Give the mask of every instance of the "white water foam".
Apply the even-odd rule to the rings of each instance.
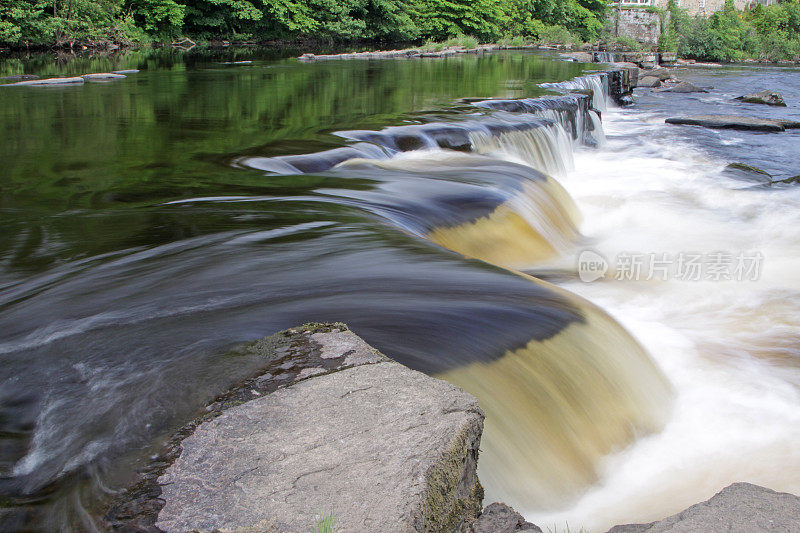
[[[708,498],[732,482],[747,481],[788,492],[800,492],[800,344],[800,258],[796,252],[800,243],[800,188],[760,189],[719,175],[724,163],[674,139],[655,118],[611,109],[604,116],[609,141],[606,150],[578,152],[575,171],[561,181],[576,201],[584,217],[583,229],[588,247],[611,259],[621,252],[637,253],[732,252],[758,251],[765,257],[758,281],[621,281],[610,279],[588,283],[569,283],[566,287],[606,309],[639,339],[675,387],[676,397],[671,417],[663,431],[642,439],[606,459],[601,480],[581,497],[557,510],[520,509],[528,519],[544,528],[585,527],[587,531],[603,531],[616,524],[655,521]]]

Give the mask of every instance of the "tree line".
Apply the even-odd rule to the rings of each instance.
[[[603,41],[612,45],[637,45],[624,39],[614,39],[604,31],[604,23],[611,13],[605,0],[0,0],[0,44],[15,47],[110,43],[119,44],[143,44],[172,41],[185,36],[200,40],[265,41],[313,41],[319,43],[385,42],[389,43],[451,40],[452,44],[505,41],[509,44],[524,44],[537,41],[571,43]],[[690,17],[672,0],[667,10],[648,8],[671,16],[659,43],[660,51],[677,51],[682,57],[720,61],[740,61],[746,59],[800,61],[800,0],[785,0],[770,6],[757,4],[742,11],[735,7],[733,0],[726,0],[724,9],[707,17]]]
[[[100,0],[0,0],[0,43],[19,46],[104,42],[127,44],[172,40],[182,36],[208,40],[303,40],[351,42],[366,41],[408,42],[426,40],[442,40],[459,35],[470,36],[484,42],[495,41],[504,36],[523,36],[538,37],[542,34],[564,31],[583,40],[593,40],[601,30],[606,7],[605,0]]]
[[[706,60],[738,62],[748,59],[767,61],[800,61],[800,0],[784,0],[777,4],[769,5],[756,4],[743,10],[737,9],[733,0],[727,0],[722,10],[707,17],[690,17],[671,0],[669,4],[670,20],[660,42],[660,49],[677,51],[680,56]]]

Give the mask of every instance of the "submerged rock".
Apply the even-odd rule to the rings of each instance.
[[[660,89],[659,92],[693,93],[698,92],[707,93],[711,87],[700,87],[695,85],[690,82],[683,81],[678,84]]]
[[[788,127],[792,127],[791,124],[781,121],[734,115],[696,115],[698,116],[678,117],[673,117],[666,119],[665,123],[679,125],[694,125],[718,129],[734,129],[760,131],[775,132],[783,131]]]
[[[164,531],[269,530],[299,532],[312,530],[320,515],[333,515],[335,531],[456,531],[474,520],[479,511],[483,492],[475,472],[484,416],[475,398],[458,388],[386,359],[347,329],[302,333],[327,359],[357,365],[310,377],[292,385],[227,409],[217,417],[199,424],[191,435],[181,441],[182,453],[158,480],[164,505],[154,525]]]
[[[84,83],[84,79],[81,77],[71,77],[69,78],[57,78],[39,79],[17,82],[15,83],[5,84],[5,86],[46,86],[61,85],[80,84]]]
[[[735,162],[727,165],[724,170],[723,173],[738,179],[754,180],[768,183],[772,181],[772,175],[761,169],[742,163]]]
[[[778,492],[748,483],[736,483],[727,487],[707,501],[697,504],[677,514],[651,524],[633,524],[616,526],[607,533],[674,533],[707,532],[754,533],[765,532],[800,533],[800,498],[791,494]]]
[[[523,516],[518,513],[512,508],[502,503],[492,503],[484,509],[479,518],[465,528],[465,533],[512,533],[520,531],[543,532],[539,527],[525,520]]]
[[[774,184],[796,184],[800,183],[800,175],[799,175],[791,177],[785,179],[775,180],[770,183]]]
[[[765,90],[753,94],[736,97],[736,99],[746,103],[762,104],[766,105],[787,107],[785,101],[781,94],[773,91]]]
[[[93,73],[81,76],[87,81],[106,81],[122,79],[126,78],[125,74],[105,73]]]

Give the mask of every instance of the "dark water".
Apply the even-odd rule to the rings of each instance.
[[[306,321],[343,320],[377,347],[418,369],[436,373],[477,359],[498,358],[505,350],[550,335],[580,316],[568,301],[499,268],[444,250],[408,231],[409,225],[427,230],[453,214],[463,220],[470,208],[482,214],[505,200],[525,182],[541,178],[519,166],[499,186],[470,164],[426,183],[424,170],[400,189],[364,171],[272,176],[237,163],[240,159],[316,152],[349,144],[332,131],[373,129],[445,119],[462,111],[461,97],[529,97],[544,93],[537,83],[567,80],[581,73],[582,66],[519,53],[429,61],[337,62],[307,65],[257,50],[236,55],[157,53],[62,61],[39,57],[0,63],[0,72],[63,75],[134,68],[142,71],[121,81],[60,88],[4,88],[0,93],[0,127],[5,132],[0,169],[0,272],[2,331],[0,342],[0,486],[6,507],[2,517],[6,529],[88,528],[93,503],[125,482],[162,436],[197,412],[206,400],[263,364],[227,354],[229,347]],[[381,187],[386,201],[364,201],[364,195]],[[405,213],[404,224],[387,224],[387,213]],[[230,59],[255,61],[250,65],[221,65]]]

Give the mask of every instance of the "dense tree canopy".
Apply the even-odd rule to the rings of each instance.
[[[560,29],[590,40],[598,35],[606,8],[605,0],[107,0],[0,0],[0,42],[20,46],[35,44],[66,44],[91,41],[142,42],[188,36],[201,39],[291,39],[306,38],[335,41],[406,41],[427,39],[440,40],[459,35],[470,36],[482,41],[492,41],[504,36],[538,37],[544,32]]]
[[[780,3],[767,6],[756,4],[751,9],[740,11],[735,6],[733,0],[726,0],[724,8],[708,17],[690,17],[676,6],[674,2],[670,2],[671,21],[664,40],[670,44],[666,48],[676,49],[681,56],[718,61],[741,61],[748,58],[770,61],[800,61],[800,0],[784,0]]]

